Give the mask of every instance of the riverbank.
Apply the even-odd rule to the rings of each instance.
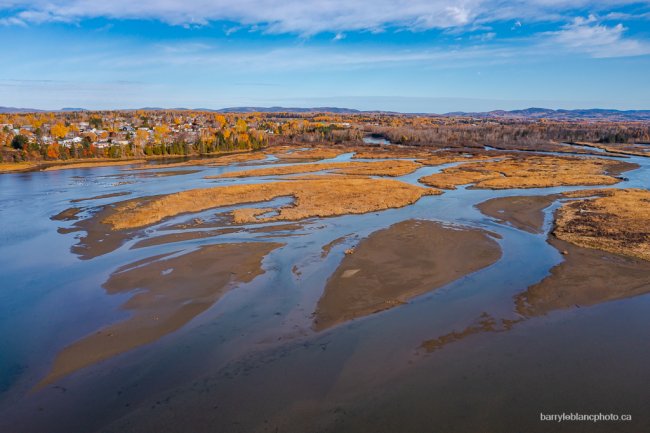
[[[56,160],[46,161],[0,162],[0,174],[7,173],[38,171],[53,171],[70,169],[103,167],[142,164],[154,161],[162,161],[166,160],[175,161],[191,157],[203,159],[197,159],[193,161],[200,161],[204,159],[217,159],[221,157],[253,153],[254,151],[247,151],[223,152],[199,155],[166,155],[162,156],[158,155],[118,159],[105,158],[87,159]],[[144,168],[157,168],[155,166]],[[170,166],[175,163],[170,161]],[[183,162],[182,165],[188,165]]]

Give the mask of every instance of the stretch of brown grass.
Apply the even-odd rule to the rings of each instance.
[[[453,189],[460,185],[473,184],[473,188],[491,189],[536,188],[577,185],[611,185],[621,181],[609,173],[616,173],[635,168],[636,164],[595,158],[562,157],[534,155],[526,157],[507,157],[501,160],[477,163],[470,163],[446,169],[440,173],[420,178],[421,182],[434,187],[446,189]]]
[[[413,147],[406,147],[387,146],[383,147],[374,147],[356,148],[353,159],[409,159],[428,158],[432,156],[432,151]]]
[[[0,163],[0,173],[6,173],[24,171],[33,169],[38,167],[39,163],[29,162],[9,162],[7,163]]]
[[[205,178],[237,178],[261,176],[267,176],[310,173],[321,171],[329,171],[337,174],[350,175],[373,176],[390,176],[395,177],[409,174],[421,167],[421,164],[411,161],[394,161],[363,162],[347,162],[303,164],[275,167],[268,167],[221,174]]]
[[[334,158],[346,152],[345,150],[336,148],[326,147],[299,148],[292,146],[278,146],[280,147],[271,148],[267,153],[271,154],[280,159],[291,160],[302,160],[306,159],[311,160],[327,159]]]
[[[267,156],[265,154],[257,152],[255,153],[248,152],[244,153],[241,153],[210,158],[196,159],[181,162],[169,163],[149,164],[125,169],[137,171],[141,170],[164,169],[168,168],[192,166],[223,166],[243,162],[264,160]]]
[[[120,160],[118,161],[106,161],[88,162],[70,163],[66,163],[58,165],[51,166],[44,169],[44,171],[54,171],[70,169],[85,168],[89,168],[109,166],[120,166],[125,165],[140,164],[146,162],[145,160]]]
[[[582,142],[578,142],[574,144],[582,146],[593,148],[601,149],[611,153],[623,155],[639,156],[646,157],[650,157],[650,149],[646,146],[634,144],[624,143],[614,143],[608,144],[596,143]]]
[[[566,203],[557,211],[554,235],[560,239],[582,247],[592,248],[627,256],[639,258],[650,261],[650,191],[638,189],[604,190],[600,196]]]
[[[249,185],[232,185],[190,190],[144,200],[131,200],[117,205],[112,213],[102,221],[117,230],[142,227],[156,223],[166,218],[184,213],[199,212],[207,209],[249,203],[264,202],[280,197],[292,196],[296,200],[293,206],[279,209],[277,215],[267,218],[257,219],[257,215],[269,210],[240,210],[233,213],[237,222],[255,222],[285,220],[297,220],[312,217],[324,217],[348,214],[358,214],[387,209],[402,207],[413,203],[423,196],[440,193],[440,191],[416,186],[390,179],[360,179],[342,178],[336,179],[277,182]]]

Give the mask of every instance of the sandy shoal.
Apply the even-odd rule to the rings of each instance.
[[[269,253],[283,244],[256,242],[254,243],[222,244],[204,246],[192,252],[176,257],[158,256],[131,264],[117,270],[103,286],[108,294],[134,293],[122,307],[132,313],[128,319],[116,323],[87,336],[65,348],[58,354],[50,371],[38,386],[44,386],[80,369],[157,340],[161,337],[177,330],[214,304],[219,298],[236,284],[248,282],[263,273],[262,260]]]
[[[457,279],[495,263],[501,256],[500,246],[485,231],[474,229],[461,229],[446,227],[440,223],[420,220],[408,220],[376,232],[359,243],[352,254],[346,255],[338,268],[327,282],[323,295],[318,302],[314,316],[314,329],[322,330],[340,323],[388,309],[404,303],[412,298],[445,285]]]
[[[541,233],[543,228],[544,218],[544,210],[554,202],[559,196],[554,195],[548,195],[544,196],[519,196],[501,197],[490,199],[475,206],[484,214],[496,219],[502,223],[506,222],[519,229],[532,233]]]
[[[540,316],[553,311],[578,307],[590,306],[614,300],[632,297],[650,292],[650,262],[593,249],[580,247],[551,236],[548,242],[563,253],[564,261],[551,269],[550,275],[515,298],[517,312],[527,317]]]

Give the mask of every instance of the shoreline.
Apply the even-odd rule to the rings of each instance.
[[[258,152],[253,150],[224,152],[205,154],[175,155],[160,155],[124,158],[98,158],[40,161],[0,162],[0,174],[6,174],[45,171],[54,171],[79,168],[89,168],[138,164],[153,161],[172,160],[181,160],[190,158],[201,159],[217,159],[223,156]],[[156,168],[155,165],[147,168]]]

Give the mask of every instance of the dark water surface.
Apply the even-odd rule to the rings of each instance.
[[[580,307],[576,306],[531,319],[517,314],[513,298],[544,278],[563,256],[546,242],[553,207],[547,209],[545,234],[529,234],[483,216],[473,205],[498,196],[547,194],[585,188],[557,188],[497,191],[462,189],[426,197],[403,209],[298,222],[301,227],[269,232],[257,230],[259,224],[221,235],[132,249],[140,239],[169,232],[171,226],[201,217],[206,222],[215,221],[216,210],[176,217],[149,228],[111,253],[83,261],[69,250],[83,233],[58,233],[59,228],[70,228],[75,221],[54,221],[49,218],[68,208],[81,207],[80,219],[88,217],[97,207],[122,200],[221,184],[262,182],[277,178],[207,180],[202,177],[252,167],[243,165],[228,167],[188,167],[199,171],[164,177],[142,177],[142,173],[111,167],[0,175],[0,432],[319,432],[455,432],[650,431],[650,295]],[[263,259],[265,273],[248,283],[238,285],[207,310],[179,330],[149,344],[84,369],[38,391],[33,387],[47,374],[57,354],[65,346],[129,315],[120,307],[132,294],[108,295],[101,286],[118,267],[160,254],[191,251],[205,244],[254,241],[286,243]],[[496,264],[417,298],[407,304],[318,333],[312,331],[312,314],[326,282],[344,256],[344,251],[377,230],[414,218],[485,229],[498,234],[503,256]],[[540,412],[550,414],[568,412],[632,414],[632,423],[540,423]],[[423,343],[470,328],[486,316],[503,325],[469,333],[428,352]],[[650,163],[644,158],[628,158],[642,167],[623,175],[628,179],[614,187],[650,187]],[[445,168],[428,166],[400,179],[417,185],[418,178]],[[323,258],[322,247],[345,235],[346,239]],[[70,203],[75,200],[118,192],[130,195]],[[334,159],[348,161],[350,153]]]

